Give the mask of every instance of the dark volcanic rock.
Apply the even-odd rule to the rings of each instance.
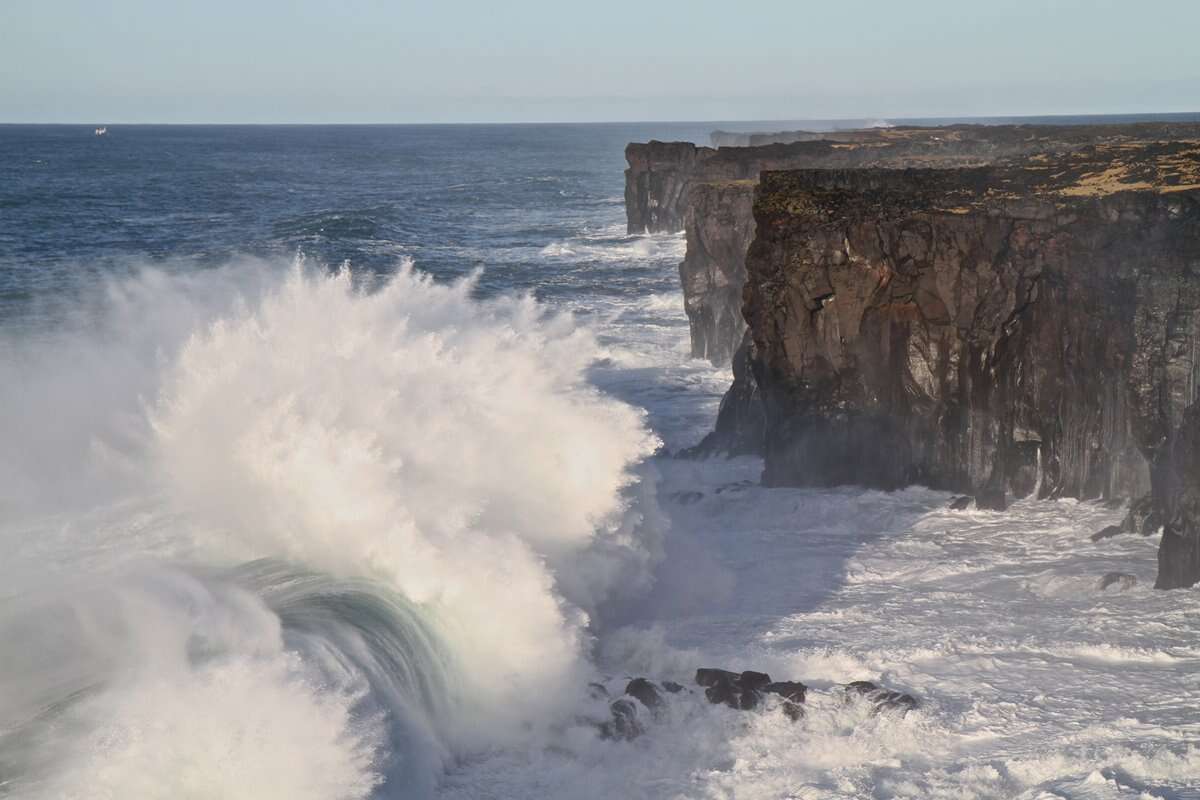
[[[745,310],[753,343],[747,352],[763,414],[766,485],[832,485],[852,483],[890,489],[914,483],[973,494],[979,508],[1003,507],[1009,496],[1140,497],[1153,485],[1153,506],[1164,522],[1158,586],[1184,586],[1200,578],[1200,439],[1191,409],[1200,386],[1200,279],[1200,139],[1189,141],[1092,146],[1019,166],[942,170],[820,170],[764,173],[756,199],[757,234],[748,256]]]
[[[695,682],[702,687],[711,687],[723,683],[735,683],[740,677],[740,673],[733,672],[721,669],[711,668],[699,668],[696,673],[695,678]]]
[[[1126,531],[1144,536],[1156,535],[1162,526],[1162,520],[1161,515],[1155,507],[1153,494],[1147,494],[1132,503],[1123,524]]]
[[[806,698],[807,687],[799,681],[770,682],[761,688],[762,692],[781,696],[784,700],[782,707],[783,712],[789,719],[796,721],[803,717],[804,713],[803,705]]]
[[[680,269],[686,307],[691,325],[693,356],[707,358],[719,365],[727,363],[738,345],[744,325],[740,311],[746,251],[755,229],[750,200],[761,171],[785,169],[895,167],[958,167],[1006,162],[1042,153],[1065,153],[1097,141],[1116,142],[1196,136],[1197,126],[1183,123],[1149,123],[1134,125],[1084,126],[984,126],[960,125],[937,128],[902,127],[824,132],[790,132],[738,135],[721,143],[738,142],[748,146],[709,148],[682,142],[631,144],[626,148],[626,211],[630,233],[687,230],[688,253]]]
[[[740,691],[736,689],[732,683],[726,682],[722,682],[706,688],[705,695],[710,703],[727,705],[732,708],[740,708]]]
[[[647,143],[631,143],[626,148],[625,154],[629,167],[626,171],[625,201],[628,233],[672,232],[682,230],[688,189],[697,162],[705,160],[717,151],[687,142],[669,142],[651,141]]]
[[[779,695],[790,701],[801,703],[805,701],[807,689],[806,685],[797,681],[784,681],[782,682],[771,682],[761,687],[762,691],[766,693],[770,693]]]
[[[967,510],[971,505],[974,499],[969,496],[962,496],[953,498],[948,507],[952,510]]]
[[[870,681],[855,681],[844,686],[847,699],[857,696],[865,698],[874,705],[876,712],[887,710],[901,710],[906,713],[919,707],[919,703],[915,698],[908,694],[882,688]]]
[[[632,740],[643,733],[644,729],[637,717],[636,707],[628,700],[620,699],[613,702],[610,706],[610,719],[600,725],[600,733],[603,738],[614,739]]]
[[[1090,537],[1093,542],[1099,541],[1119,535],[1123,533],[1127,532],[1123,525],[1110,525],[1095,533]]]
[[[1185,411],[1178,429],[1173,431],[1166,446],[1159,453],[1154,468],[1154,498],[1163,522],[1163,532],[1158,555],[1159,569],[1155,587],[1164,589],[1190,587],[1200,581],[1200,407],[1192,403]],[[1200,313],[1195,312],[1188,321],[1192,327],[1200,323]]]
[[[1123,591],[1133,587],[1137,581],[1136,576],[1127,573],[1119,572],[1109,572],[1102,577],[1099,583],[1099,589],[1102,591],[1107,590],[1110,586],[1114,586]]]
[[[763,439],[766,421],[764,408],[750,364],[752,343],[747,333],[744,341],[732,360],[733,383],[722,399],[714,431],[706,436],[700,444],[682,453],[687,457],[707,456],[721,454],[732,456],[761,454],[763,447]]]
[[[760,689],[772,683],[769,675],[760,672],[748,671],[737,673],[719,669],[701,668],[696,673],[696,683],[706,688],[705,695],[712,704],[723,704],[735,709],[750,710],[757,707],[760,701]]]
[[[691,335],[691,350],[693,357],[707,359],[717,365],[728,364],[742,341],[746,327],[742,315],[742,292],[745,281],[745,256],[754,235],[755,227],[752,209],[757,174],[754,179],[699,183],[693,184],[684,214],[687,243],[686,256],[679,269]]]
[[[772,683],[770,676],[765,673],[750,671],[743,671],[739,678],[739,684],[743,689],[756,690],[760,689]]]
[[[635,698],[648,708],[653,709],[657,708],[662,704],[662,700],[657,688],[649,681],[644,678],[635,678],[628,683],[625,689],[625,694]]]

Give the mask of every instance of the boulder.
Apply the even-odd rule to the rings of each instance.
[[[636,707],[631,701],[624,699],[619,699],[610,704],[610,719],[603,723],[599,727],[601,737],[606,739],[631,740],[639,736],[645,731],[638,719]]]
[[[1128,531],[1123,525],[1110,525],[1091,535],[1091,541],[1096,542],[1122,534]]]
[[[1137,578],[1132,574],[1114,571],[1107,573],[1100,579],[1098,587],[1100,591],[1105,591],[1111,587],[1115,587],[1117,591],[1124,591],[1133,587],[1137,582]]]
[[[919,705],[918,701],[911,695],[880,687],[875,683],[868,681],[855,681],[845,685],[844,690],[847,702],[857,697],[863,698],[872,704],[876,713],[889,710],[899,710],[903,713],[917,709]]]
[[[625,694],[636,699],[649,709],[657,709],[662,703],[662,699],[657,688],[649,681],[644,678],[635,678],[628,683],[625,689]]]

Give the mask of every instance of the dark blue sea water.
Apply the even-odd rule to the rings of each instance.
[[[820,129],[854,121],[549,125],[284,126],[110,126],[108,136],[95,136],[90,126],[0,125],[0,320],[12,320],[44,301],[72,294],[104,274],[120,274],[150,263],[178,271],[222,264],[237,254],[289,258],[300,252],[326,266],[348,261],[358,270],[389,274],[404,255],[442,279],[485,268],[482,291],[529,290],[544,298],[569,296],[582,290],[617,295],[672,288],[672,273],[635,260],[614,271],[604,258],[547,259],[546,247],[584,236],[595,249],[623,240],[623,148],[629,141],[688,140],[706,144],[711,130],[776,130],[804,126]],[[1194,115],[1067,117],[986,121],[1079,122],[1200,118]],[[933,123],[957,120],[903,120],[907,123]]]
[[[710,125],[481,125],[473,126],[112,126],[104,137],[83,126],[0,126],[0,317],[19,315],[30,300],[72,292],[95,278],[153,262],[177,270],[222,264],[237,254],[290,258],[299,252],[329,266],[349,260],[357,269],[388,273],[404,255],[441,279],[459,276],[484,266],[483,290],[530,289],[543,296],[575,292],[581,285],[615,294],[644,290],[645,269],[606,270],[600,279],[579,262],[564,272],[541,254],[548,245],[585,235],[599,245],[623,236],[623,146],[629,141],[653,138],[706,140]]]

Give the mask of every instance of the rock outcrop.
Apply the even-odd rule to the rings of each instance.
[[[698,183],[692,186],[685,214],[687,245],[685,258],[679,268],[691,338],[692,357],[705,358],[718,365],[728,364],[743,338],[746,326],[741,313],[743,287],[745,283],[745,255],[754,236],[753,200],[757,179]]]
[[[1140,497],[1147,492],[1164,527],[1158,586],[1181,586],[1200,581],[1200,411],[1195,410],[1200,371],[1200,136],[1178,141],[1133,141],[1113,136],[1097,143],[1060,153],[1035,155],[1018,166],[924,170],[804,170],[764,173],[753,205],[758,230],[748,253],[744,311],[750,333],[743,379],[730,396],[760,403],[766,484],[803,486],[853,483],[890,489],[915,482],[971,495],[980,507],[1002,507],[1011,496]],[[755,419],[755,411],[721,408],[725,420]],[[729,441],[737,431],[717,431]]]
[[[621,696],[610,702],[609,690],[600,682],[588,685],[591,699],[607,703],[600,715],[590,714],[579,720],[593,726],[600,738],[611,740],[633,740],[649,732],[654,723],[668,719],[674,714],[693,712],[700,696],[697,691],[670,681],[655,682],[640,676],[629,680]],[[800,681],[773,681],[768,674],[755,671],[736,672],[714,668],[701,668],[696,671],[694,681],[708,703],[744,712],[771,713],[778,711],[794,723],[804,719],[808,687]],[[888,689],[866,681],[855,681],[833,689],[845,705],[866,702],[872,715],[898,711],[901,716],[920,707],[920,703],[911,695]]]
[[[710,133],[710,141],[713,147],[754,147],[772,144],[788,144],[800,141],[812,141],[831,138],[840,132],[834,131],[827,131],[823,132],[800,130],[769,132],[732,132],[717,130]]]
[[[777,134],[738,134],[750,147],[707,148],[683,142],[631,144],[627,147],[626,196],[627,223],[630,233],[687,231],[687,256],[679,269],[692,333],[692,355],[726,365],[741,340],[745,325],[741,315],[741,288],[745,282],[745,255],[754,231],[751,197],[761,171],[809,168],[930,167],[979,166],[1023,158],[1031,154],[1068,152],[1098,140],[1121,142],[1150,138],[1178,138],[1190,128],[1184,123],[1157,123],[1141,125],[1097,126],[950,126],[942,128],[899,127],[814,133],[800,131]],[[766,144],[774,140],[791,142],[787,144]]]

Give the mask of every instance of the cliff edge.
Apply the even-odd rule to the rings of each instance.
[[[932,170],[809,170],[763,173],[753,207],[757,233],[746,257],[745,318],[749,325],[745,368],[722,409],[727,442],[747,433],[736,428],[739,419],[762,424],[766,484],[795,486],[858,484],[888,489],[913,483],[973,494],[981,506],[1002,507],[1012,497],[1137,497],[1148,491],[1164,523],[1158,585],[1166,588],[1200,581],[1200,412],[1196,405],[1200,374],[1200,149],[1199,139],[1164,142],[1107,142],[1031,159],[1019,166]]]
[[[720,365],[729,363],[746,327],[741,317],[741,288],[745,281],[745,255],[754,231],[752,193],[761,171],[816,168],[927,167],[962,167],[1014,162],[1035,154],[1068,152],[1096,142],[1128,142],[1178,139],[1198,134],[1200,127],[1187,123],[1150,123],[1100,126],[959,125],[936,128],[908,127],[837,131],[808,135],[815,138],[783,145],[708,148],[686,143],[631,144],[627,147],[626,200],[628,230],[635,233],[687,230],[687,253],[679,271],[692,333],[692,355]]]

